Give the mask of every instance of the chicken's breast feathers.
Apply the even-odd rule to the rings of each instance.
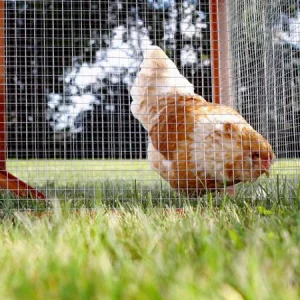
[[[198,189],[201,185],[214,189],[244,181],[251,181],[268,172],[270,163],[273,158],[273,152],[268,142],[247,123],[245,119],[233,109],[229,107],[203,102],[201,96],[198,102],[196,97],[181,97],[177,96],[175,105],[166,107],[160,113],[156,123],[151,128],[149,134],[153,147],[162,155],[169,170],[169,180],[172,186],[172,175],[178,178],[173,180],[176,189]]]

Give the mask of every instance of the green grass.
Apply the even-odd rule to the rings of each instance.
[[[9,160],[7,164],[7,169],[16,176],[38,186],[42,186],[46,182],[56,182],[58,186],[65,184],[72,184],[80,182],[81,184],[93,181],[114,180],[130,180],[137,179],[146,182],[158,181],[159,177],[156,173],[151,170],[147,160],[27,160]]]
[[[75,214],[66,209],[62,210],[57,208],[52,215],[41,217],[18,213],[2,221],[0,228],[0,241],[1,245],[0,258],[0,299],[195,299],[300,299],[300,222],[299,201],[290,207],[278,203],[267,209],[261,205],[242,203],[236,204],[228,199],[219,206],[207,203],[193,208],[187,204],[184,215],[180,215],[171,209],[167,212],[153,207],[142,208],[138,205],[129,205],[114,212],[107,210],[105,206],[100,206],[90,214],[83,210]]]
[[[171,191],[167,183],[161,180],[157,174],[151,170],[147,161],[113,160],[32,160],[9,160],[7,166],[8,170],[15,175],[44,193],[48,199],[57,199],[74,208],[92,208],[101,203],[113,207],[126,203],[144,204],[150,202],[159,207],[173,206],[180,207],[188,200],[183,196]],[[300,194],[299,176],[300,160],[280,160],[273,165],[270,180],[263,177],[253,184],[240,185],[240,190],[236,197],[237,201],[272,203],[276,201],[287,202],[293,202]],[[0,201],[0,209],[8,210],[13,208],[38,210],[48,208],[47,203],[44,204],[30,199],[17,199],[12,195],[3,194]],[[198,199],[194,199],[193,205],[199,202],[207,202],[208,195]],[[219,202],[222,197],[218,196],[211,201]],[[12,201],[5,201],[8,197]]]
[[[271,179],[264,178],[253,184],[241,186],[236,197],[209,194],[197,199],[190,199],[172,192],[165,183],[160,182],[156,174],[150,171],[146,162],[80,161],[9,161],[8,168],[11,172],[41,189],[48,195],[48,201],[44,202],[28,199],[18,199],[7,193],[0,194],[0,279],[0,299],[183,299],[300,299],[300,182],[295,172],[298,161],[279,161],[273,168]]]
[[[37,186],[43,186],[47,182],[55,182],[59,186],[66,184],[82,183],[95,182],[109,180],[121,180],[125,181],[136,180],[141,182],[150,183],[159,181],[159,176],[150,168],[149,163],[145,160],[26,160],[9,160],[7,164],[7,169],[12,173],[18,177]],[[272,167],[271,175],[300,175],[300,159],[291,160],[278,160]]]

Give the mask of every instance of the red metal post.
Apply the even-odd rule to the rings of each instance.
[[[6,171],[6,113],[5,80],[5,16],[5,0],[0,0],[0,188],[3,189],[8,190],[20,197],[27,197],[39,199],[45,199],[45,197],[42,193],[37,191],[33,188],[13,175]]]
[[[212,73],[213,95],[213,102],[224,104],[230,106],[234,106],[234,100],[232,92],[232,80],[230,48],[228,14],[228,7],[227,0],[210,0],[210,23],[211,53]]]
[[[5,170],[6,168],[6,141],[5,110],[5,25],[4,14],[5,16],[4,9],[5,9],[4,4],[5,6],[4,0],[0,2],[0,170]]]

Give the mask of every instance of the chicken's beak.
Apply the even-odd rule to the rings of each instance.
[[[264,174],[265,173],[267,177],[268,179],[270,175],[270,173],[269,168],[270,170],[271,162],[268,160],[265,161],[262,161],[261,164],[261,168]]]

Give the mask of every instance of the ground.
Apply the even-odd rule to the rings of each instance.
[[[18,200],[9,195],[2,196],[2,221],[0,225],[0,299],[190,299],[300,299],[300,184],[294,172],[299,161],[281,161],[273,170],[272,179],[263,179],[258,183],[242,188],[236,198],[208,195],[201,199],[188,199],[169,192],[167,186],[160,184],[155,174],[149,173],[146,163],[135,162],[118,164],[107,161],[99,163],[85,162],[72,163],[31,161],[11,161],[8,165],[9,170],[18,175],[45,190],[47,186],[50,201],[46,206],[31,200]],[[97,182],[102,175],[107,181],[95,187],[86,183]],[[140,167],[137,173],[133,172],[136,163]],[[123,174],[119,179],[114,179],[117,173]],[[24,212],[24,208],[31,208],[31,212]],[[50,180],[45,181],[48,174]],[[107,172],[99,171],[106,168]],[[112,205],[118,209],[112,210]],[[54,171],[55,167],[61,171]]]
[[[139,202],[143,204],[150,201],[157,205],[165,207],[166,205],[180,207],[186,200],[184,196],[178,195],[169,189],[168,185],[165,181],[161,181],[158,175],[150,169],[148,162],[143,160],[41,160],[9,160],[6,168],[16,176],[45,193],[48,199],[57,199],[64,202],[68,202],[73,208],[92,208],[100,202],[114,207],[120,203],[135,203]],[[279,160],[273,165],[270,180],[265,177],[253,184],[241,186],[236,198],[252,202],[257,200],[261,202],[269,202],[273,199],[287,200],[298,196],[300,160]],[[41,209],[44,205],[31,200],[27,201],[13,201],[18,209],[25,208]],[[193,202],[207,202],[207,196]],[[2,204],[0,200],[0,207],[11,204],[6,201]],[[213,201],[219,202],[221,197],[214,197]]]

